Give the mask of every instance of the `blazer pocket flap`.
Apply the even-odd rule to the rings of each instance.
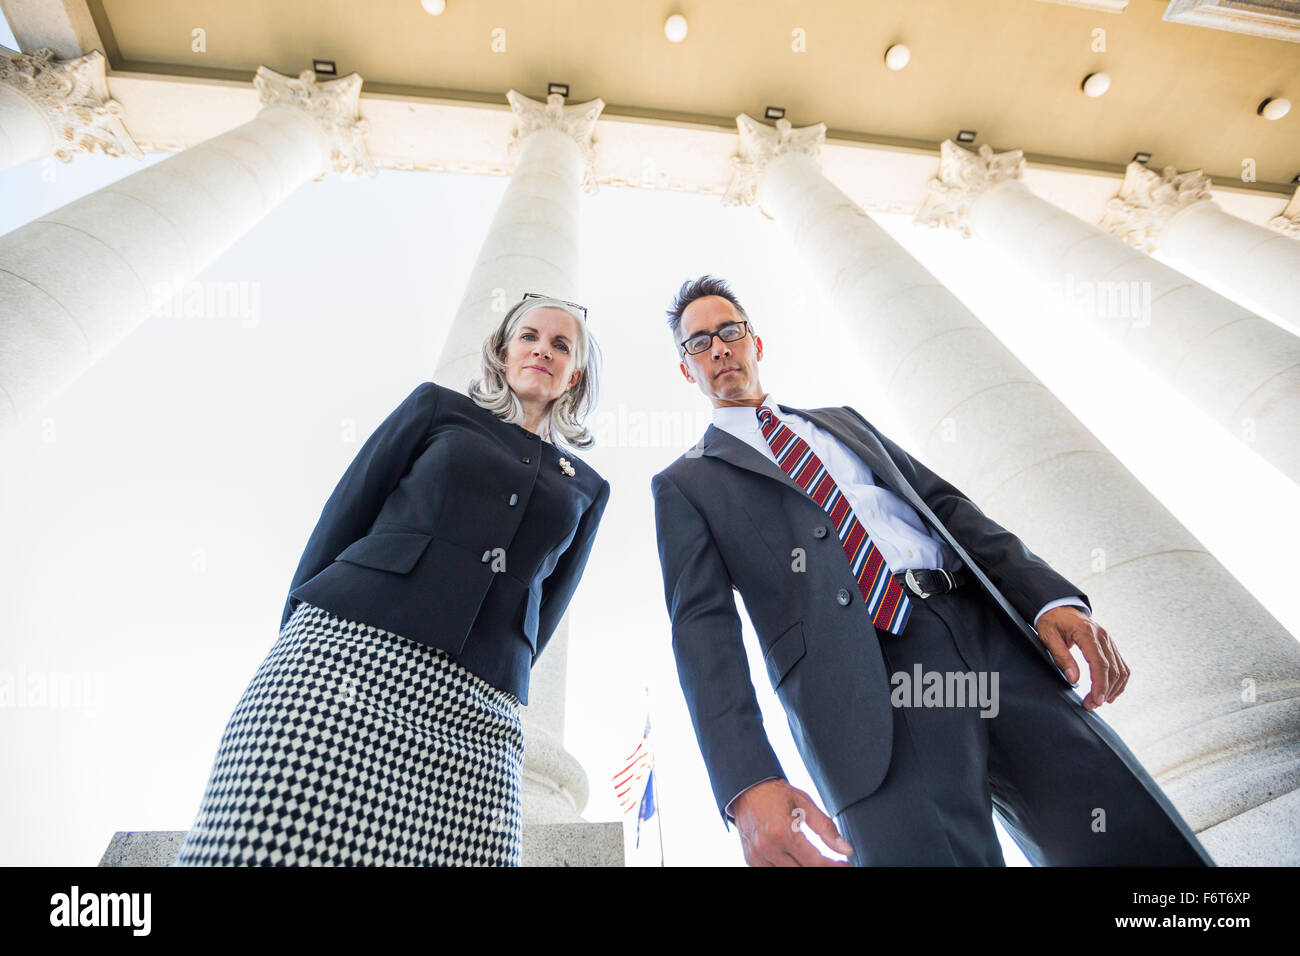
[[[802,620],[791,626],[770,645],[764,656],[765,662],[772,685],[774,689],[780,684],[789,671],[805,654],[806,648],[802,628]]]
[[[355,541],[339,554],[336,560],[346,561],[368,567],[400,573],[409,573],[434,537],[430,534],[415,532],[381,532],[370,534]]]

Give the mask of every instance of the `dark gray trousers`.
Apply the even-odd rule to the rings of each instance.
[[[913,603],[913,612],[901,637],[878,632],[889,675],[907,673],[909,684],[887,688],[895,700],[892,763],[882,785],[871,795],[846,807],[835,820],[854,851],[850,859],[857,865],[1005,865],[992,820],[993,811],[1033,865],[1087,865],[1214,866],[1213,862],[1182,817],[1112,728],[1082,703],[975,584]],[[922,672],[985,674],[985,687],[991,694],[996,673],[996,716],[982,717],[977,695],[967,695],[966,706],[951,706],[961,699],[949,693],[941,706],[926,706],[916,678],[918,663]]]

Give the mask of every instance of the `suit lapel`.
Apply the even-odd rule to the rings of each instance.
[[[896,493],[910,499],[918,496],[905,479],[884,447],[870,431],[853,420],[851,426],[844,423],[842,410],[835,408],[827,408],[806,410],[790,407],[789,411],[806,418],[835,436],[868,465],[876,482],[886,486]]]
[[[753,447],[724,430],[711,423],[697,445],[686,453],[687,457],[709,456],[721,459],[731,464],[783,484],[802,495],[806,493],[771,459]]]

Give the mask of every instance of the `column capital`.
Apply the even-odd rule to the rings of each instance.
[[[506,95],[516,123],[506,148],[512,162],[517,159],[525,140],[539,130],[552,129],[569,136],[579,148],[582,164],[581,188],[586,195],[596,194],[594,131],[596,123],[605,104],[600,97],[583,103],[565,105],[564,96],[558,93],[549,93],[546,102],[535,100],[511,88]]]
[[[1211,200],[1211,180],[1200,169],[1179,174],[1175,167],[1166,167],[1160,174],[1133,160],[1128,165],[1120,192],[1109,200],[1099,226],[1136,248],[1148,253],[1155,251],[1160,235],[1175,214],[1192,205]]]
[[[996,154],[988,144],[981,145],[976,153],[966,149],[947,139],[941,144],[938,174],[927,183],[927,196],[914,220],[915,224],[936,227],[941,225],[956,229],[965,237],[972,235],[969,219],[971,209],[978,198],[990,189],[1004,182],[1022,178],[1026,161],[1020,148]]]
[[[1295,239],[1300,239],[1300,186],[1298,188],[1281,214],[1269,220],[1268,226],[1273,229]]]
[[[68,163],[76,152],[99,152],[112,157],[130,156],[139,159],[143,154],[122,123],[123,108],[109,93],[106,81],[106,60],[97,49],[74,59],[56,60],[52,50],[45,48],[28,55],[0,49],[0,81],[32,102],[51,127],[54,143],[53,156]]]
[[[739,140],[739,152],[732,159],[732,176],[721,202],[729,206],[756,204],[758,187],[770,164],[777,157],[788,153],[803,154],[816,161],[821,147],[825,143],[826,125],[822,123],[796,129],[784,118],[777,120],[773,128],[743,113],[736,117]]]
[[[331,171],[354,177],[363,175],[373,176],[378,172],[365,144],[370,129],[368,121],[361,117],[359,107],[362,79],[356,72],[337,79],[319,81],[312,70],[304,70],[296,77],[281,74],[264,66],[259,66],[253,82],[264,108],[287,107],[300,110],[308,116],[327,141],[327,166],[315,179],[320,180]]]

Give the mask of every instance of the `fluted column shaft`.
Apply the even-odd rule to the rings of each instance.
[[[262,69],[257,76],[265,108],[252,120],[60,208],[0,238],[0,433],[15,428],[100,358],[303,183],[330,170],[374,172],[363,146],[364,122],[355,120],[361,80],[355,75],[317,85],[309,72],[294,80]]]
[[[1129,163],[1120,192],[1109,200],[1099,226],[1143,253],[1159,253],[1177,269],[1206,280],[1227,291],[1234,301],[1273,317],[1294,333],[1300,332],[1300,241],[1300,234],[1286,209],[1265,228],[1225,212],[1213,199],[1211,179],[1200,170],[1181,172],[1170,166],[1159,172],[1135,161]]]
[[[1091,291],[1070,312],[1119,343],[1144,366],[1212,417],[1239,440],[1296,481],[1300,481],[1300,444],[1296,435],[1300,417],[1300,338],[1124,243],[1120,239],[1032,194],[1021,181],[1011,180],[995,186],[976,199],[970,214],[972,233],[1001,250],[1021,268],[1060,286]],[[1129,309],[1102,304],[1117,283],[1132,290]]]
[[[592,132],[604,102],[597,100],[565,107],[561,95],[552,93],[545,105],[512,91],[508,95],[517,123],[509,148],[516,160],[509,184],[492,221],[436,365],[434,381],[464,393],[470,380],[481,375],[481,348],[484,340],[526,291],[580,302],[580,193],[594,191]],[[586,773],[563,745],[568,626],[569,614],[564,615],[530,675],[529,705],[523,708],[525,743],[523,814],[525,824],[577,823],[588,798]]]
[[[983,146],[978,156],[945,141],[939,174],[917,221],[955,225],[1005,254],[1015,266],[1067,291],[1061,303],[1050,303],[1115,340],[1141,364],[1212,417],[1239,440],[1293,479],[1300,482],[1300,441],[1296,440],[1300,409],[1300,338],[1137,250],[1115,236],[1034,195],[1020,179],[1024,161],[1018,150],[996,155]]]
[[[806,149],[774,150],[768,147],[755,198],[787,234],[805,271],[825,287],[860,346],[856,353],[898,398],[897,409],[909,432],[920,439],[919,456],[1088,594],[1098,620],[1114,635],[1134,674],[1126,693],[1104,715],[1123,735],[1220,862],[1297,862],[1300,827],[1300,645],[957,299],[821,173]],[[1243,683],[1248,681],[1252,697],[1243,700]]]
[[[1300,240],[1229,214],[1212,200],[1193,204],[1173,215],[1161,235],[1158,249],[1175,267],[1189,268],[1218,282],[1245,306],[1266,312],[1284,324],[1293,335],[1300,334]]]

